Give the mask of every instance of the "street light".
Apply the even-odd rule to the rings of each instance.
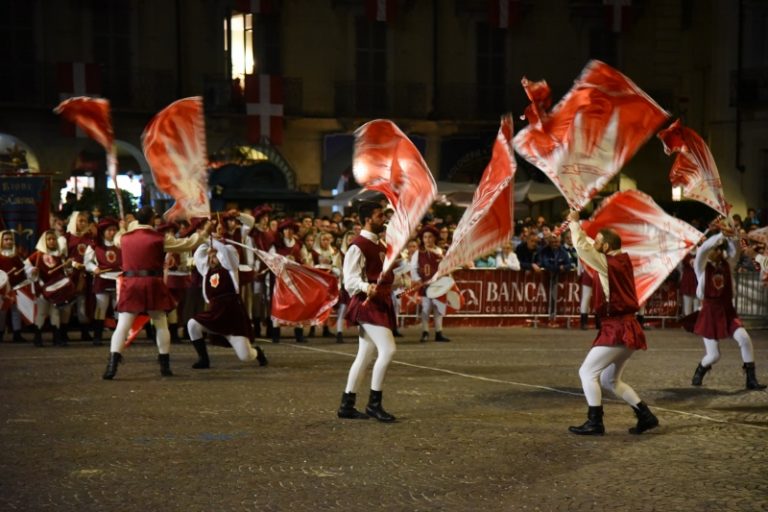
[[[672,201],[678,202],[682,200],[682,187],[680,186],[673,186],[672,189]]]

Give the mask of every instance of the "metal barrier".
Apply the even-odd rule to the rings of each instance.
[[[740,317],[753,327],[768,328],[768,287],[766,282],[761,280],[759,272],[738,272],[735,277],[736,310]]]

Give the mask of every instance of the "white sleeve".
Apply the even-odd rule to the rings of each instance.
[[[515,252],[509,252],[511,253],[507,256],[508,260],[508,265],[511,270],[519,271],[521,268],[520,263]]]
[[[239,270],[239,256],[237,250],[234,246],[223,243],[218,240],[213,240],[213,246],[217,251],[217,258],[224,268],[231,272]]]
[[[418,272],[418,257],[419,251],[417,251],[411,256],[410,263],[410,269],[411,277],[412,281],[416,282],[417,281],[421,281],[421,277]]]
[[[202,243],[195,251],[193,257],[194,263],[197,270],[204,279],[207,274],[209,266],[208,263],[208,254],[207,254],[209,247],[207,243]]]
[[[367,293],[369,284],[366,280],[364,273],[365,258],[360,249],[355,244],[349,247],[344,259],[343,268],[343,275],[345,290],[352,296],[360,292]]]
[[[87,272],[93,273],[98,266],[96,259],[95,251],[92,246],[88,245],[86,249],[83,260],[84,265]]]
[[[164,240],[164,250],[167,252],[184,252],[193,250],[201,243],[207,239],[198,233],[193,233],[190,237],[178,239],[169,233],[166,233]]]

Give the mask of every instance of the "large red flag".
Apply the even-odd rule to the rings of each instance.
[[[431,281],[435,280],[456,268],[471,261],[510,240],[513,230],[513,211],[514,177],[516,166],[511,145],[513,130],[513,124],[510,117],[503,117],[493,148],[491,160],[485,170],[475,193],[471,204],[465,211],[454,233],[452,242]]]
[[[317,269],[307,267],[280,255],[271,253],[257,249],[251,249],[267,266],[275,275],[275,287],[272,299],[271,317],[282,325],[321,325],[326,321],[338,300],[339,294],[338,280],[333,274]]]
[[[640,303],[644,304],[690,250],[704,235],[692,226],[669,215],[656,204],[650,196],[635,190],[615,193],[604,201],[589,220],[581,224],[588,236],[595,238],[600,229],[607,228],[615,230],[621,238],[621,250],[629,255],[633,265],[637,296]]]
[[[426,212],[436,197],[437,189],[434,179],[419,151],[405,134],[390,120],[373,120],[356,129],[355,135],[356,139],[353,163],[353,173],[357,182],[364,188],[378,191],[384,194],[395,210],[386,230],[387,251],[381,276],[389,270]]]
[[[543,171],[560,190],[572,209],[580,210],[608,183],[666,119],[670,116],[627,77],[603,62],[593,60],[588,63],[572,88],[548,115],[536,114],[541,123],[529,125],[514,137],[514,148],[520,155]],[[538,91],[531,112],[537,112],[546,101],[541,96],[543,89]],[[530,87],[526,87],[526,92],[531,95]],[[524,79],[524,86],[532,83]]]
[[[179,218],[208,217],[210,213],[207,182],[207,160],[202,97],[192,97],[175,101],[156,115],[145,128],[142,139],[144,153],[150,165],[155,183],[158,189],[171,196],[177,201],[165,214],[165,219],[171,221]]]
[[[107,99],[80,96],[67,99],[54,108],[54,112],[60,115],[80,128],[91,138],[103,146],[107,154],[107,169],[116,191],[120,217],[124,217],[122,199],[117,182],[117,156],[114,133],[111,119],[110,104]]]
[[[725,202],[722,185],[717,167],[710,149],[701,137],[693,130],[682,125],[679,118],[667,128],[661,131],[657,135],[662,142],[666,154],[678,153],[669,176],[670,181],[673,186],[681,186],[686,197],[702,202],[717,211],[726,218],[732,206]]]

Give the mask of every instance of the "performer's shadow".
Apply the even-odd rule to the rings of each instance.
[[[661,398],[673,400],[686,400],[703,397],[704,398],[729,397],[743,394],[747,390],[739,389],[733,390],[699,387],[686,387],[682,388],[670,388],[662,389],[658,391],[661,395]]]

